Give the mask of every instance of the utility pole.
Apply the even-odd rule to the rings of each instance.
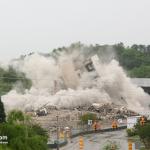
[[[57,150],[59,150],[59,130],[58,117],[59,117],[57,113],[56,119],[57,117]],[[54,84],[54,95],[56,93],[57,89],[56,90],[57,86],[57,81],[55,79]]]
[[[58,118],[59,116],[58,115],[56,116],[57,120],[57,150],[59,150],[59,129]]]

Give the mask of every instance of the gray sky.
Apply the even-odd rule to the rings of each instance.
[[[48,52],[52,49],[61,46],[67,46],[74,42],[80,41],[86,44],[112,44],[122,42],[129,45],[134,43],[141,44],[150,44],[150,0],[0,0],[0,61],[5,61],[11,58],[17,57],[21,54],[25,54],[29,52],[35,51],[42,52]]]

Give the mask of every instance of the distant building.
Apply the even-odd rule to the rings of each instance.
[[[150,95],[150,78],[132,78],[131,80],[133,84],[137,85],[139,87],[143,88],[145,92],[149,93]]]
[[[141,116],[130,116],[132,117],[127,117],[127,129],[130,129],[135,128],[133,127],[137,124],[138,120],[138,118],[139,120]]]

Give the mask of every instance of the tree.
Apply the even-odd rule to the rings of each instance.
[[[146,149],[149,150],[150,148],[150,122],[147,121],[144,126],[141,126],[139,122],[135,127],[136,131],[139,136],[141,140],[144,144]]]
[[[120,147],[118,146],[116,142],[112,141],[110,141],[107,143],[108,144],[104,146],[103,150],[119,150]]]
[[[16,83],[18,88],[19,86],[19,92],[22,91],[20,92],[24,92],[24,89],[29,89],[32,85],[32,84],[31,80],[27,79],[24,73],[17,71],[12,67],[10,65],[7,70],[6,68],[6,70],[0,67],[0,78],[1,76],[0,85],[0,95],[3,95],[10,91],[14,86]]]
[[[88,122],[88,120],[93,120],[93,121],[97,120],[97,118],[96,114],[92,113],[87,113],[83,115],[80,117],[80,118],[83,123],[83,124],[87,124]]]
[[[5,121],[6,116],[5,113],[4,106],[2,101],[1,100],[1,95],[0,97],[0,123],[6,122]]]
[[[136,131],[133,127],[133,129],[128,129],[126,130],[128,137],[131,137],[137,135]]]
[[[133,77],[140,77],[144,78],[149,77],[150,56],[150,45],[139,45],[135,44],[131,46],[126,46],[122,43],[120,43],[113,45],[99,45],[99,44],[87,46],[79,42],[80,43],[74,43],[69,47],[64,47],[56,49],[52,53],[55,58],[57,58],[59,57],[61,52],[65,52],[65,51],[69,53],[73,52],[73,50],[77,50],[81,53],[83,54],[81,58],[82,60],[83,58],[85,59],[89,58],[94,55],[97,54],[102,62],[109,62],[113,59],[117,59],[118,60],[120,65],[128,72],[129,72],[129,77],[130,75]],[[143,70],[143,68],[145,72],[146,71],[144,74]],[[133,69],[133,73],[132,71]]]
[[[28,119],[25,114],[20,111],[14,110],[8,114],[8,118],[6,122],[2,124],[0,124],[0,135],[7,135],[8,139],[8,143],[6,146],[6,148],[9,148],[13,150],[46,150],[48,149],[47,142],[48,137],[47,132],[38,125],[31,123],[26,119]],[[5,148],[1,148],[3,149],[1,150],[5,150]]]
[[[4,144],[2,145],[0,145],[0,150],[13,150],[9,148],[8,147],[8,146]]]
[[[25,117],[22,111],[18,110],[11,110],[13,111],[9,112],[7,119],[8,123],[12,123],[23,122],[25,119]]]
[[[141,77],[150,78],[150,66],[144,66],[146,65],[142,66],[141,66],[137,68],[135,68],[130,71],[129,72],[130,76],[132,77],[143,78]]]

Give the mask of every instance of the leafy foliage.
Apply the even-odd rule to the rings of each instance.
[[[6,116],[5,113],[4,106],[2,101],[1,100],[1,96],[0,98],[0,123],[6,122],[5,121]]]
[[[116,142],[109,141],[104,147],[103,150],[113,150],[111,149],[115,150],[119,150],[119,147]]]
[[[137,67],[132,69],[129,73],[131,77],[135,77],[136,76],[138,78],[143,78],[141,77],[149,78],[150,76],[150,65],[148,66],[141,66],[137,68]]]
[[[139,136],[141,140],[144,144],[146,149],[150,149],[150,121],[147,121],[144,126],[141,126],[139,122],[135,127],[136,131]]]
[[[133,129],[129,129],[125,130],[127,131],[127,135],[130,137],[137,135],[136,131],[133,127]]]
[[[129,70],[129,76],[133,77],[144,78],[150,78],[150,46],[138,45],[134,45],[130,47],[127,47],[127,48],[121,43],[122,44],[114,45],[115,50],[116,50],[119,61],[121,66],[123,66],[128,72]]]
[[[48,137],[47,132],[38,125],[36,125],[32,123],[30,123],[28,119],[26,120],[27,117],[21,111],[17,111],[15,110],[11,112],[10,112],[8,116],[8,122],[1,124],[0,125],[0,135],[6,135],[8,138],[8,145],[4,148],[3,146],[2,149],[9,148],[13,150],[47,150],[47,141]]]
[[[87,113],[83,115],[80,117],[80,120],[84,123],[82,124],[87,124],[88,122],[88,120],[94,120],[92,121],[97,120],[97,118],[96,114],[91,113]]]
[[[20,123],[20,121],[24,121],[25,119],[25,117],[22,111],[16,110],[11,110],[13,111],[9,112],[7,119],[7,122],[13,124],[11,123],[15,123],[19,121]]]
[[[0,145],[0,150],[13,150],[11,149],[6,145]]]
[[[135,44],[129,47],[130,46],[125,47],[123,43],[119,43],[114,45],[100,45],[98,44],[94,45],[86,46],[79,42],[76,43],[74,43],[68,48],[69,47],[64,47],[56,49],[54,49],[51,55],[52,55],[57,58],[58,57],[59,57],[61,52],[63,51],[67,51],[69,54],[71,50],[72,51],[78,50],[85,54],[85,59],[97,54],[101,60],[103,63],[103,61],[108,62],[112,59],[117,59],[122,67],[129,72],[128,76],[134,77],[145,78],[145,77],[149,78],[150,76],[149,70],[150,64],[150,45],[137,45]]]
[[[13,88],[14,84],[21,83],[22,87],[26,89],[27,88],[28,90],[31,86],[31,82],[30,80],[26,78],[24,73],[18,72],[13,68],[11,66],[6,70],[2,68],[0,68],[0,95],[3,95],[8,92]]]

